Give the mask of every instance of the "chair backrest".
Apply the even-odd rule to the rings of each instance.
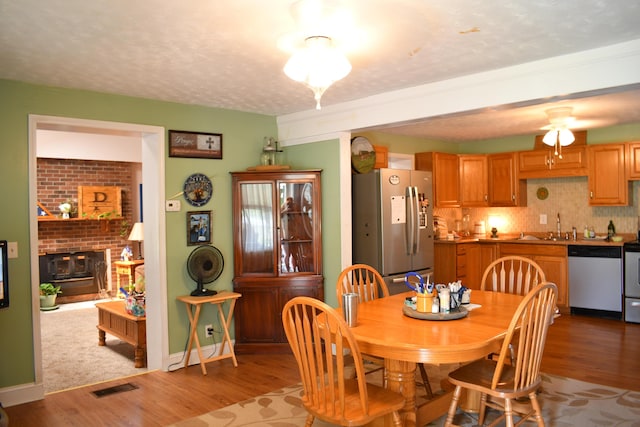
[[[491,389],[513,386],[513,390],[519,390],[536,388],[540,381],[540,367],[547,335],[548,327],[552,323],[557,299],[557,286],[550,282],[543,282],[532,289],[519,305],[513,317],[502,345],[493,377]],[[515,354],[515,361],[511,361],[512,353]]]
[[[347,418],[345,412],[348,408],[353,413],[353,407],[347,408],[345,404],[345,395],[354,393],[344,386],[349,380],[344,372],[345,360],[350,365],[355,365],[356,380],[358,385],[359,399],[349,405],[359,405],[361,414],[369,414],[369,406],[365,375],[361,354],[356,341],[344,320],[335,310],[320,300],[299,296],[290,300],[284,305],[282,316],[285,333],[298,365],[304,391],[302,399],[304,406],[309,412],[326,420],[332,419],[334,423],[342,425]]]
[[[494,261],[485,269],[481,283],[481,290],[485,290],[522,295],[525,295],[532,289],[546,280],[545,275],[541,267],[535,262],[528,258],[520,256],[505,256]]]
[[[383,297],[389,296],[388,288],[379,272],[369,265],[363,264],[356,264],[344,269],[338,277],[336,289],[338,303],[342,308],[342,295],[346,293],[357,293],[360,298],[360,302],[364,302]]]

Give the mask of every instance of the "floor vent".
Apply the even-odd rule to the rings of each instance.
[[[103,397],[117,393],[139,389],[136,385],[129,383],[124,383],[124,384],[93,391],[92,393],[97,397]]]

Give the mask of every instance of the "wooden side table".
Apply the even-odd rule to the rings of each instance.
[[[106,345],[105,338],[105,333],[108,333],[134,346],[135,351],[134,356],[134,367],[139,368],[146,366],[146,316],[137,317],[127,313],[125,307],[125,301],[121,300],[116,300],[96,304],[98,311],[98,322],[99,340],[98,345],[102,346]]]
[[[184,367],[188,367],[192,347],[194,342],[197,350],[203,376],[207,374],[205,363],[228,358],[232,359],[234,367],[237,367],[237,360],[234,351],[233,345],[229,333],[229,325],[232,319],[236,301],[242,294],[228,291],[222,291],[212,296],[193,296],[187,295],[177,297],[177,300],[184,302],[185,304],[190,324],[190,333]],[[198,322],[202,305],[207,303],[214,304],[217,308],[218,314],[223,331],[223,338],[219,350],[218,355],[205,359],[202,352],[197,332]],[[227,315],[225,316],[222,306],[227,301],[229,301],[229,307]],[[229,347],[229,354],[223,354],[226,343]],[[192,310],[195,306],[195,312]]]
[[[135,268],[140,265],[144,265],[144,260],[134,260],[130,261],[114,261],[116,271],[117,287],[117,293],[120,297],[120,287],[121,289],[120,276],[123,275],[128,276],[128,283],[129,289],[133,286],[134,282],[135,272]]]

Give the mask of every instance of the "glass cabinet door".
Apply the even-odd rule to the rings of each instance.
[[[278,181],[278,189],[280,208],[280,222],[279,226],[280,250],[280,274],[295,273],[313,273],[315,264],[314,241],[314,216],[313,183],[309,181]]]
[[[242,259],[242,273],[257,273],[274,274],[274,244],[275,228],[273,198],[274,185],[270,182],[240,184],[241,210],[241,222],[240,226]]]

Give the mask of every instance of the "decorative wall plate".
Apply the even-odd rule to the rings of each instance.
[[[355,171],[359,173],[367,173],[374,169],[376,155],[373,146],[366,137],[359,136],[352,139],[351,146],[351,154],[352,166]]]
[[[187,202],[193,206],[200,207],[206,204],[211,199],[213,192],[211,180],[206,175],[199,173],[194,173],[188,177],[185,181],[183,189],[184,196]]]
[[[549,192],[547,188],[545,187],[539,187],[537,190],[536,195],[539,200],[544,200],[548,198]]]

